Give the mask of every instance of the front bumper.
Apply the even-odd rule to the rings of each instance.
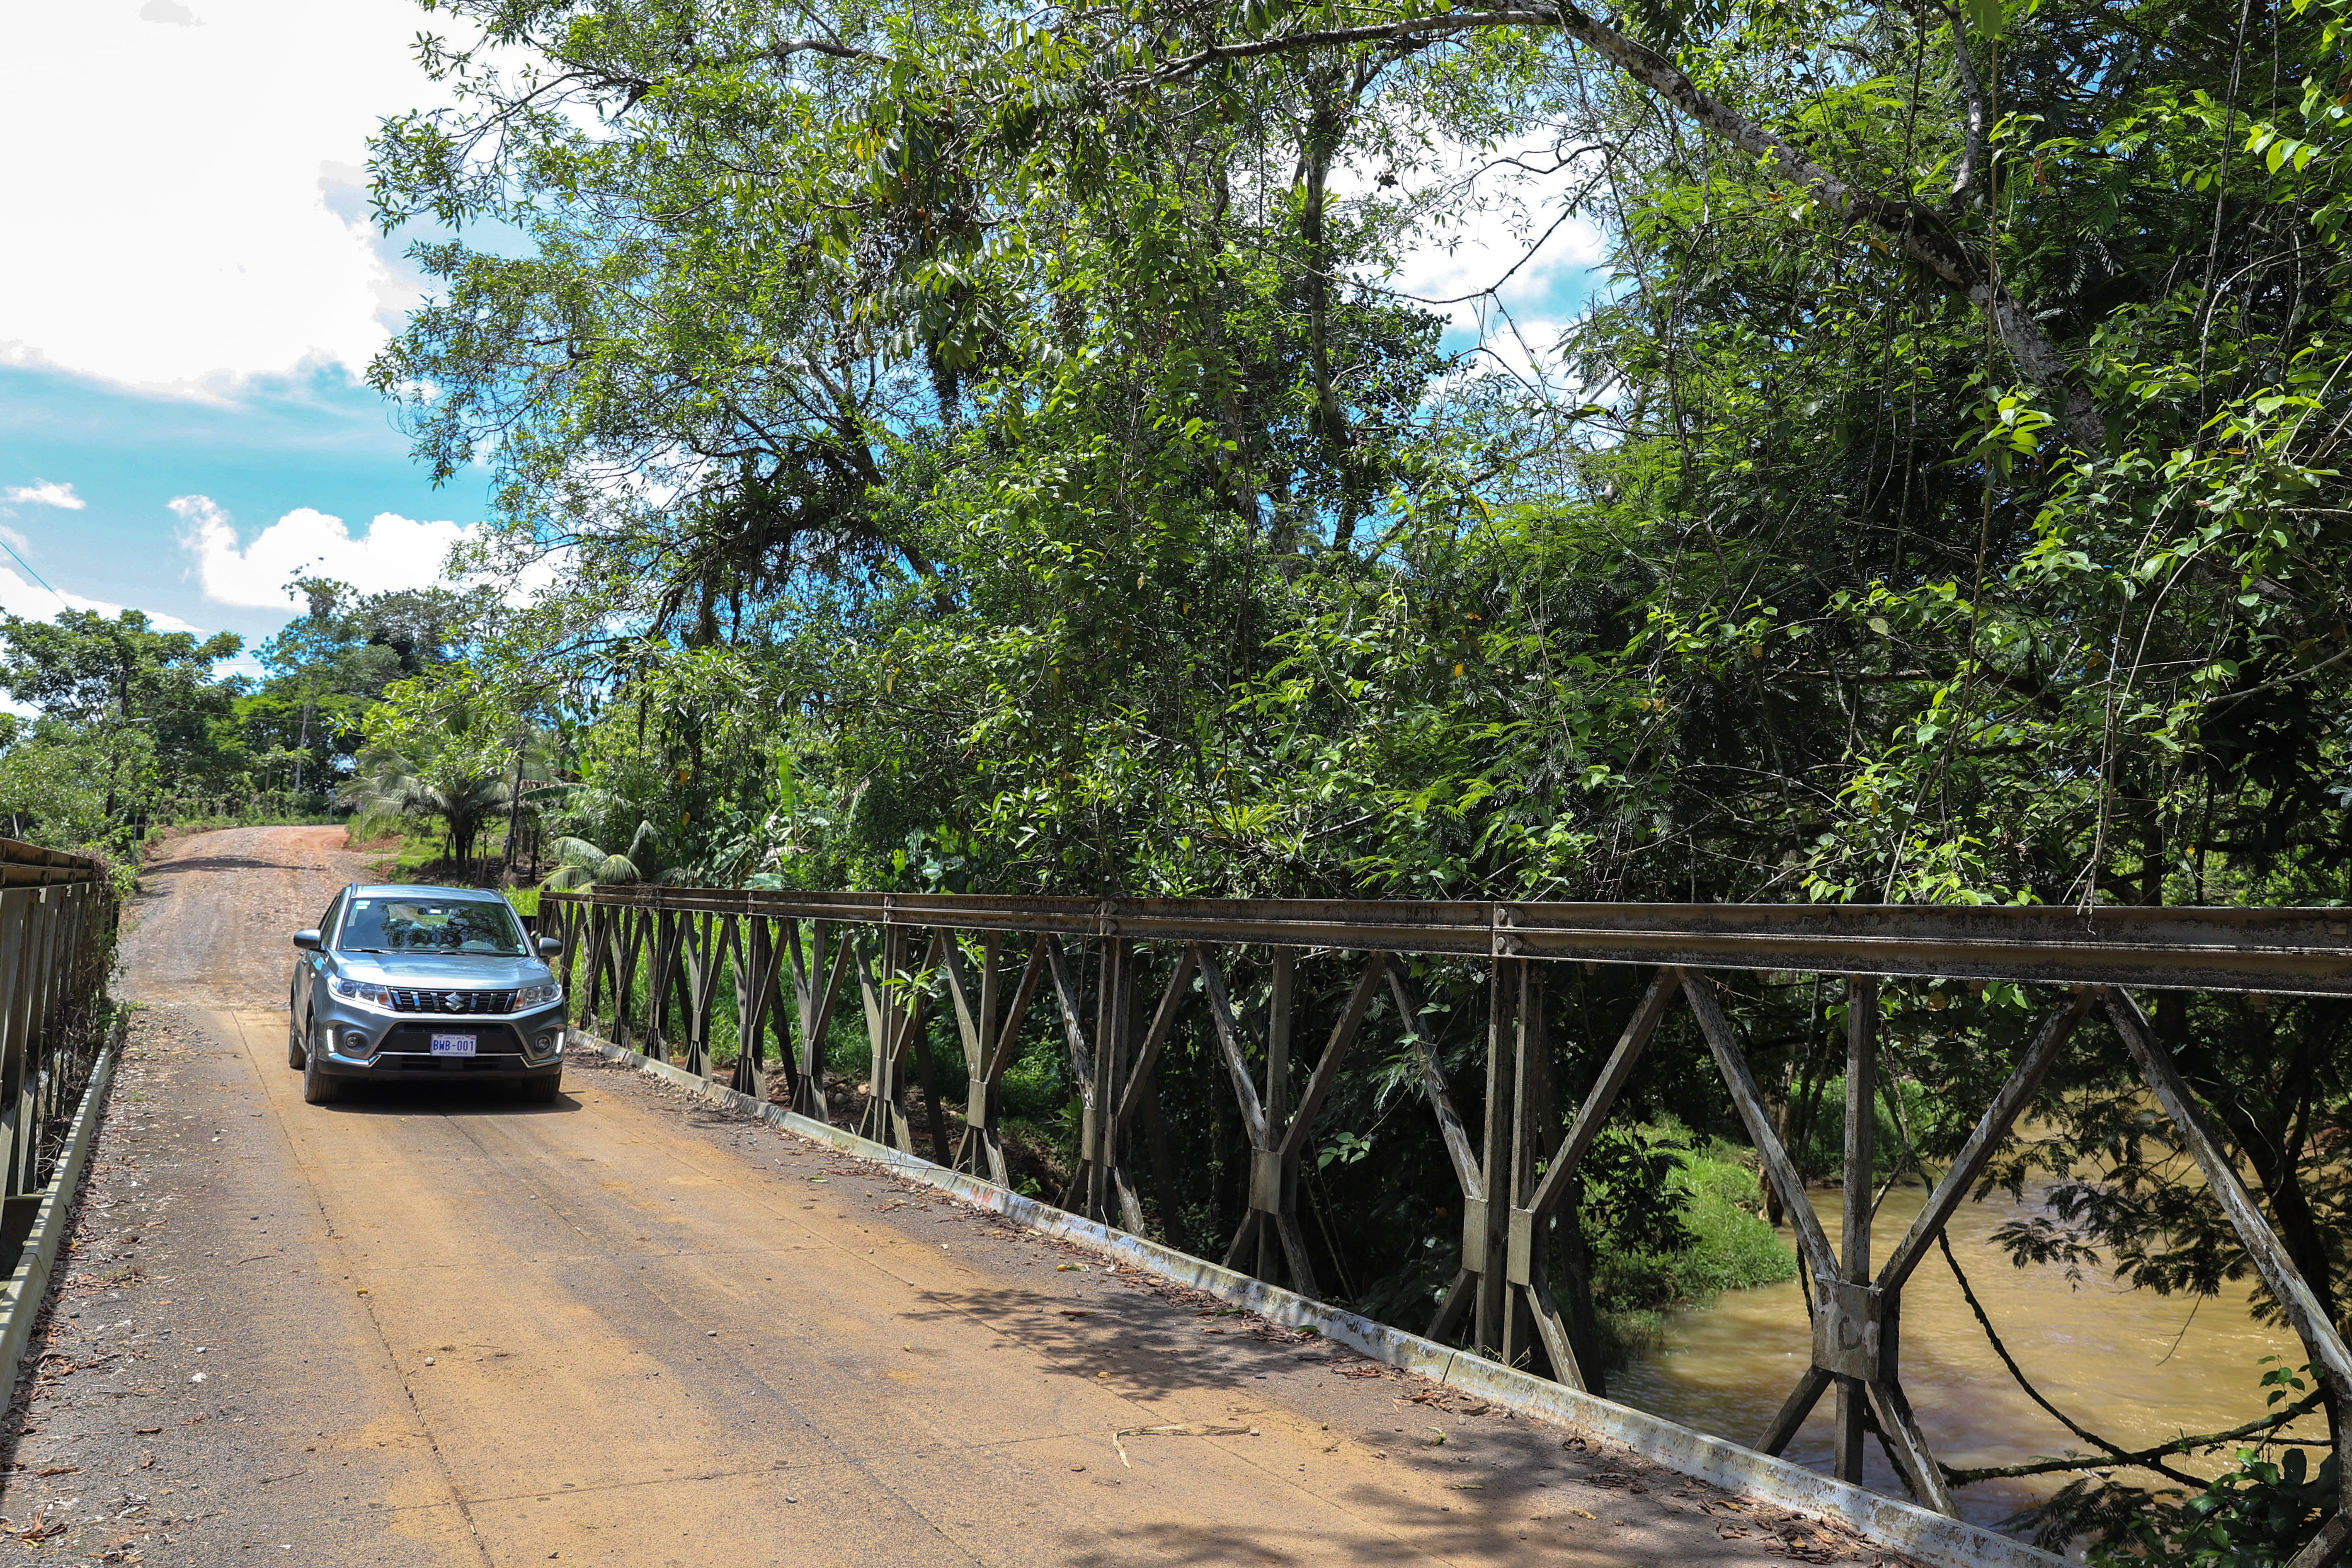
[[[355,1079],[496,1082],[552,1079],[561,1075],[565,1035],[563,1006],[560,1001],[520,1014],[446,1016],[382,1012],[337,1000],[317,1010],[316,1020],[328,1043],[318,1067],[330,1077]],[[477,1047],[473,1056],[436,1056],[430,1051],[432,1035],[459,1034],[474,1036]]]

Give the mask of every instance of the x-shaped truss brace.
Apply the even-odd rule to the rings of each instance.
[[[2077,987],[2044,1016],[2032,1040],[1913,1223],[1875,1273],[1870,1266],[1877,984],[1867,976],[1848,979],[1843,1250],[1832,1247],[1754,1080],[1738,1037],[1705,976],[1667,967],[1658,971],[1578,1115],[1528,1196],[1514,1199],[1506,1225],[1490,1226],[1484,1212],[1465,1216],[1465,1231],[1501,1232],[1507,1249],[1503,1277],[1509,1289],[1521,1293],[1561,1380],[1581,1386],[1566,1331],[1544,1278],[1542,1234],[1676,991],[1685,995],[1794,1232],[1814,1328],[1811,1363],[1756,1445],[1763,1453],[1780,1454],[1826,1391],[1838,1390],[1836,1469],[1841,1478],[1859,1481],[1864,1436],[1873,1428],[1913,1495],[1947,1515],[1957,1513],[1948,1486],[1898,1378],[1900,1294],[2033,1097],[2077,1025],[2096,1005],[2104,1009],[2322,1376],[2352,1394],[2352,1356],[2226,1155],[2137,1002],[2121,989]],[[1481,1197],[1501,1184],[1495,1158],[1475,1168],[1432,1058],[1424,1057],[1424,1075],[1466,1194]],[[2338,1456],[2347,1489],[2336,1513],[2289,1568],[2323,1568],[2352,1543],[2352,1454]],[[1491,1257],[1465,1242],[1465,1270],[1432,1332],[1444,1332],[1472,1276],[1493,1274]],[[1516,1164],[1525,1171],[1531,1152],[1522,1138]]]
[[[1009,1187],[1012,1178],[999,1131],[1000,1085],[1018,1047],[1020,1027],[1047,967],[1047,937],[1034,942],[1009,1005],[1000,1008],[1002,933],[991,931],[981,935],[982,969],[975,984],[959,943],[951,939],[944,947],[945,971],[968,1070],[966,1125],[950,1164]]]
[[[1196,944],[1186,949],[1190,961],[1199,968],[1215,1036],[1235,1089],[1252,1149],[1247,1213],[1223,1261],[1234,1268],[1255,1248],[1260,1278],[1271,1275],[1268,1234],[1278,1240],[1295,1289],[1310,1297],[1321,1294],[1297,1222],[1297,1164],[1318,1112],[1393,961],[1387,952],[1373,952],[1334,1026],[1295,1109],[1286,1112],[1281,1098],[1286,1087],[1288,1016],[1287,950],[1278,950],[1276,977],[1269,1015],[1268,1092],[1262,1100],[1254,1083],[1223,973],[1211,955]]]

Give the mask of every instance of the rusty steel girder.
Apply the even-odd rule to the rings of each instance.
[[[600,905],[977,931],[1012,931],[1150,942],[1214,942],[1308,949],[1536,958],[1620,963],[2257,992],[2352,996],[2352,910],[2013,906],[1648,904],[1374,900],[1092,899],[943,894],[767,892],[640,886],[595,889]]]
[[[688,1070],[711,1076],[710,1012],[722,964],[733,967],[738,1019],[749,1020],[732,1087],[761,1096],[762,1028],[772,1028],[793,1108],[824,1118],[824,1038],[836,1003],[853,990],[863,1001],[872,1062],[863,1131],[911,1155],[927,1130],[933,1161],[1005,1182],[996,1093],[1025,1021],[1044,1008],[1084,1105],[1079,1163],[1060,1205],[1140,1233],[1145,1215],[1130,1179],[1138,1113],[1157,1129],[1157,1066],[1178,1015],[1192,1008],[1213,1040],[1249,1136],[1247,1207],[1223,1261],[1318,1293],[1297,1215],[1298,1166],[1326,1095],[1380,996],[1389,997],[1461,1193],[1461,1264],[1427,1334],[1465,1334],[1472,1350],[1590,1388],[1562,1302],[1580,1303],[1581,1279],[1553,1279],[1556,1242],[1576,1235],[1577,1171],[1667,1010],[1687,1006],[1791,1226],[1816,1333],[1810,1364],[1756,1447],[1779,1454],[1824,1394],[1836,1393],[1836,1473],[1858,1481],[1866,1436],[1877,1436],[1916,1501],[1949,1515],[1955,1503],[1901,1379],[1900,1301],[1906,1284],[2028,1106],[2078,1023],[2104,1011],[2323,1377],[2352,1399],[2352,1360],[2129,993],[2132,988],[2352,996],[2352,911],[2335,909],[2193,909],[1152,900],[750,891],[643,886],[543,896],[542,923],[566,939],[562,973],[575,1017],[665,1057],[677,1041]],[[1849,1213],[1835,1244],[1819,1221],[1708,971],[1841,977],[1847,990],[1845,1180],[1849,1192],[1870,1189],[1880,978],[1996,980],[2053,987],[2040,1024],[1915,1221],[1874,1268],[1869,1210]],[[1545,978],[1560,960],[1644,967],[1652,978],[1580,1110],[1563,1129],[1549,1076]],[[1488,994],[1483,1102],[1475,1121],[1458,1111],[1400,955],[1475,957]],[[1292,968],[1303,952],[1362,953],[1355,985],[1300,1089],[1292,1083]],[[950,1147],[922,1015],[940,997],[952,1004],[971,1084],[961,1137]],[[1270,948],[1272,976],[1261,1039],[1236,1016],[1216,947]],[[2291,1565],[2315,1568],[2352,1539],[2348,1508]],[[910,1064],[925,1085],[929,1127],[919,1129],[905,1104]],[[1167,1149],[1155,1133],[1147,1142],[1165,1193]],[[1161,981],[1148,984],[1145,950],[1162,950]],[[2340,1472],[2352,1479],[2352,1423],[2346,1423]]]

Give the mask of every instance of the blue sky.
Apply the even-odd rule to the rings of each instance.
[[[0,7],[0,55],[17,66],[0,110],[0,209],[11,214],[10,245],[0,247],[0,531],[26,564],[0,558],[0,609],[47,616],[65,603],[132,606],[206,631],[231,629],[257,643],[288,618],[283,583],[307,567],[377,588],[434,582],[450,544],[484,510],[480,474],[436,493],[407,458],[407,440],[361,379],[366,363],[417,300],[419,279],[366,217],[366,141],[382,117],[438,101],[412,58],[413,37],[430,19],[406,0],[74,0],[74,4]]]
[[[0,558],[0,610],[46,618],[64,605],[131,606],[197,630],[232,630],[257,644],[293,610],[283,584],[311,570],[375,590],[436,582],[449,548],[484,511],[486,478],[477,469],[436,492],[407,458],[407,440],[361,379],[367,363],[415,305],[422,280],[367,218],[365,144],[382,118],[440,101],[412,59],[414,35],[435,21],[404,0],[73,0],[0,7],[0,57],[17,68],[0,103],[0,210],[10,214],[9,245],[0,247],[0,536],[25,562]],[[1510,266],[1563,179],[1525,180],[1507,170],[1486,184],[1454,231],[1433,235],[1390,283],[1429,299],[1489,285]],[[1591,285],[1598,233],[1571,222],[1511,282],[1505,296],[1528,341],[1545,344]],[[1456,306],[1454,345],[1477,339],[1478,310]],[[1528,359],[1488,319],[1488,340],[1507,363]],[[1422,172],[1458,180],[1486,159]]]
[[[282,606],[246,603],[278,586],[268,568],[298,563],[310,547],[333,544],[332,528],[314,523],[277,552],[255,548],[267,526],[304,509],[342,521],[345,531],[364,542],[378,514],[417,520],[470,520],[479,515],[484,494],[478,475],[436,493],[409,456],[383,401],[338,365],[315,365],[297,374],[250,376],[217,398],[142,389],[51,367],[0,364],[0,492],[68,485],[79,509],[25,500],[1,506],[0,521],[29,568],[64,595],[142,608],[207,630],[232,629],[257,642],[285,621]],[[205,497],[237,533],[235,559],[205,548],[190,498]],[[436,560],[384,561],[383,566],[404,580],[438,567]]]

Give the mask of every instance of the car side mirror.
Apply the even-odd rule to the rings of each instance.
[[[307,929],[294,932],[292,939],[293,945],[298,950],[316,952],[323,949],[322,933],[318,929]]]
[[[562,954],[564,945],[561,939],[551,936],[541,936],[537,939],[536,946],[538,952],[543,957],[552,957]]]

